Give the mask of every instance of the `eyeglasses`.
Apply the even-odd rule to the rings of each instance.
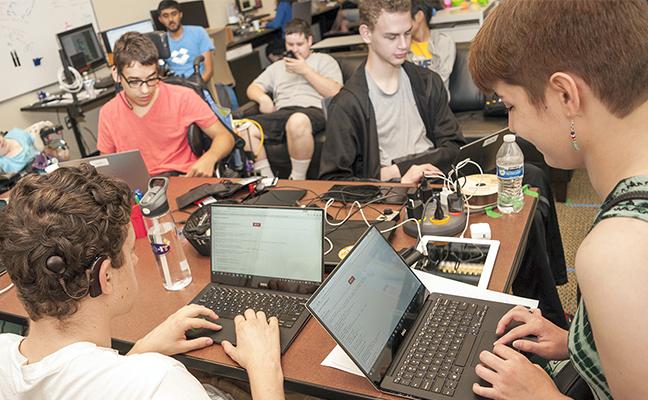
[[[122,74],[120,74],[126,82],[130,88],[135,89],[140,89],[145,85],[149,87],[154,87],[158,85],[161,79],[159,76],[156,76],[145,80],[135,79],[129,80]]]

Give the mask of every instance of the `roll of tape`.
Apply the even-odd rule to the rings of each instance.
[[[493,174],[478,174],[474,175],[470,175],[465,178],[464,183],[461,190],[464,195],[470,198],[468,201],[469,205],[474,206],[481,206],[493,204],[497,202],[498,183],[497,176]]]

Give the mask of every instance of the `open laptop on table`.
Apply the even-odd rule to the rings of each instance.
[[[355,244],[363,235],[368,228],[367,224],[362,220],[348,220],[339,226],[326,225],[325,230],[325,235],[329,240],[331,244],[325,249],[324,260],[326,271],[331,271],[349,252]],[[375,225],[381,232],[396,226],[397,222],[393,221],[384,221],[376,222]],[[382,234],[388,241],[396,230],[390,230]],[[341,221],[334,221],[339,223]],[[330,251],[328,247],[331,247]]]
[[[459,152],[455,160],[455,165],[464,160],[468,159],[480,165],[484,173],[491,172],[496,169],[496,155],[503,142],[503,136],[512,132],[507,128],[477,139],[461,147]],[[473,164],[468,164],[460,170],[462,175],[469,175],[478,174],[479,170]]]
[[[214,311],[220,317],[216,322],[224,327],[221,331],[197,330],[188,332],[188,336],[211,336],[217,343],[226,340],[235,343],[234,317],[249,308],[266,313],[267,317],[275,316],[279,319],[281,348],[283,354],[308,319],[309,314],[305,307],[306,301],[322,282],[324,270],[323,257],[323,238],[324,210],[317,208],[305,208],[224,204],[211,204],[211,282],[190,302],[206,306]]]
[[[125,152],[109,154],[67,161],[59,163],[59,167],[78,167],[85,162],[95,167],[99,173],[107,176],[119,178],[125,181],[133,191],[138,189],[145,193],[148,188],[149,174],[139,150],[134,150]]]
[[[472,393],[472,384],[479,379],[474,371],[481,350],[492,349],[497,321],[510,309],[510,305],[428,292],[413,272],[398,255],[376,228],[371,228],[314,294],[307,304],[309,310],[345,351],[376,388],[381,391],[411,397],[426,399],[472,399],[478,397]]]

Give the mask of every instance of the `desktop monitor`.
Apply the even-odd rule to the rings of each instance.
[[[64,56],[70,65],[81,72],[85,72],[106,64],[105,56],[99,44],[98,38],[92,24],[88,24],[83,26],[63,32],[57,34],[57,38]]]
[[[243,13],[249,12],[262,7],[262,0],[237,0],[237,4],[240,12]]]
[[[152,20],[143,20],[107,30],[101,33],[105,48],[107,53],[112,53],[114,46],[116,42],[124,33],[132,31],[142,33],[142,34],[151,32],[155,31]]]
[[[200,0],[201,1],[191,1],[179,3],[180,10],[183,14],[182,20],[182,24],[187,25],[197,25],[208,29],[209,27],[204,1]],[[166,31],[166,28],[158,21],[159,13],[157,9],[149,11],[156,30]]]

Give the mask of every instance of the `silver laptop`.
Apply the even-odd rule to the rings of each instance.
[[[477,139],[461,147],[459,152],[455,160],[455,165],[466,159],[470,159],[480,165],[484,173],[493,172],[496,167],[496,155],[503,142],[503,136],[512,132],[507,128]],[[461,169],[462,175],[467,175],[478,174],[479,170],[473,164],[469,164]]]
[[[265,312],[268,317],[275,316],[279,319],[281,348],[283,354],[307,321],[309,314],[305,307],[306,301],[322,282],[324,273],[323,252],[324,209],[226,204],[211,204],[211,281],[191,303],[203,305],[215,311],[219,318],[216,322],[224,327],[221,331],[197,330],[187,332],[188,337],[211,336],[217,343],[226,340],[235,343],[234,317],[249,308]]]
[[[59,167],[77,167],[85,163],[89,164],[95,167],[99,173],[107,176],[119,178],[126,182],[133,192],[138,189],[145,193],[148,188],[148,182],[150,177],[139,150],[134,150],[130,151],[67,161],[59,163]]]

